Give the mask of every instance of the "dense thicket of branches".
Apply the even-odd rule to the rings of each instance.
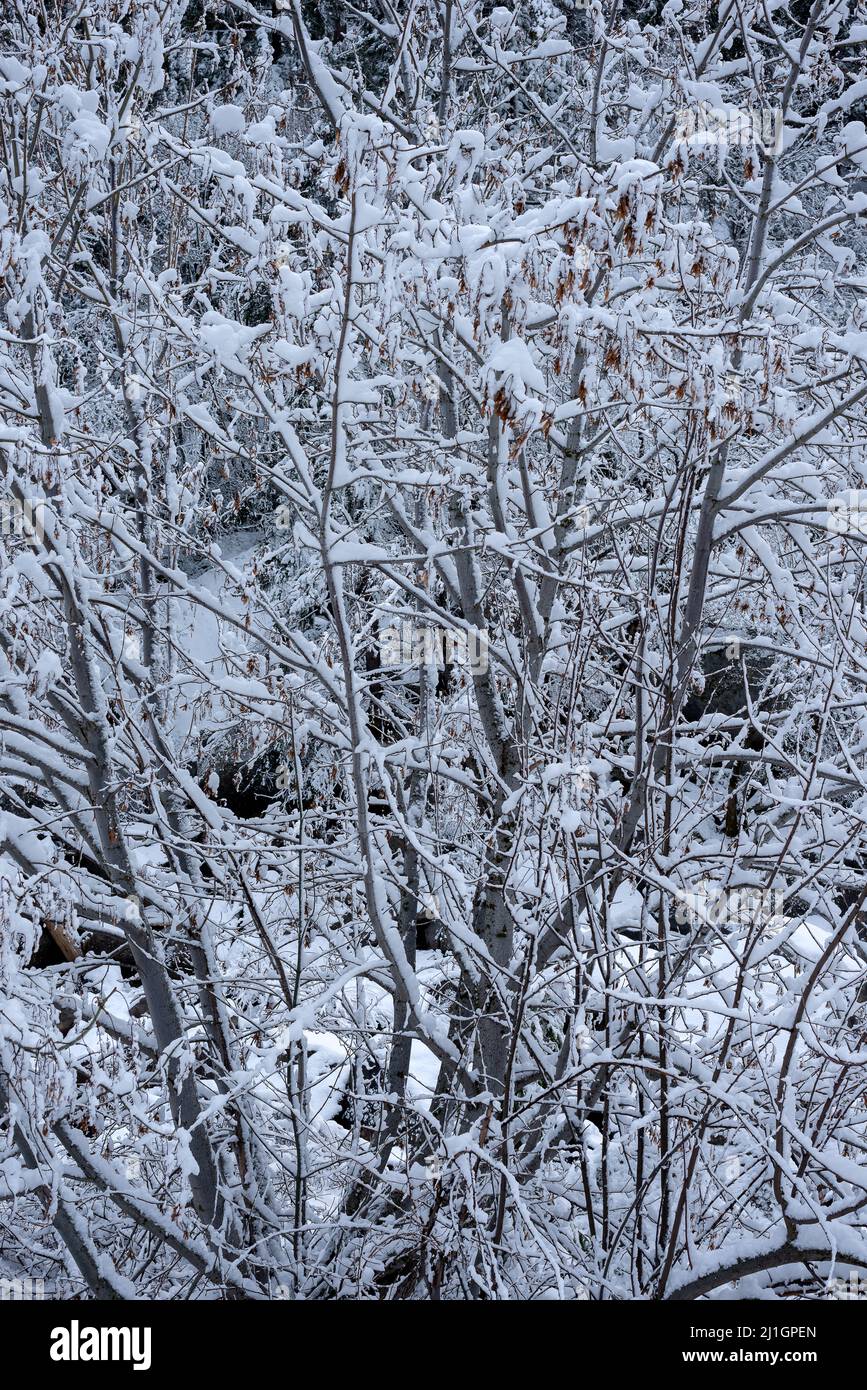
[[[63,1297],[385,1299],[815,1297],[867,1261],[867,1030],[865,972],[867,389],[867,134],[861,119],[867,11],[851,2],[522,0],[513,10],[471,0],[306,1],[7,0],[0,28],[0,559],[0,1260]]]

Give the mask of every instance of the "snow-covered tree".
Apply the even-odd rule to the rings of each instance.
[[[867,424],[867,155],[860,4],[523,0],[363,0],[363,4],[97,0],[85,7],[9,5],[0,23],[0,605],[0,1258],[70,1298],[695,1299],[727,1286],[733,1297],[818,1296],[867,1262]]]

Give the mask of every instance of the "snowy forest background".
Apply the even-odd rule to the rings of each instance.
[[[821,1298],[864,1285],[867,1210],[867,7],[862,0],[524,0],[509,9],[478,0],[87,0],[5,0],[0,27],[0,1271],[60,1298],[373,1300]]]

